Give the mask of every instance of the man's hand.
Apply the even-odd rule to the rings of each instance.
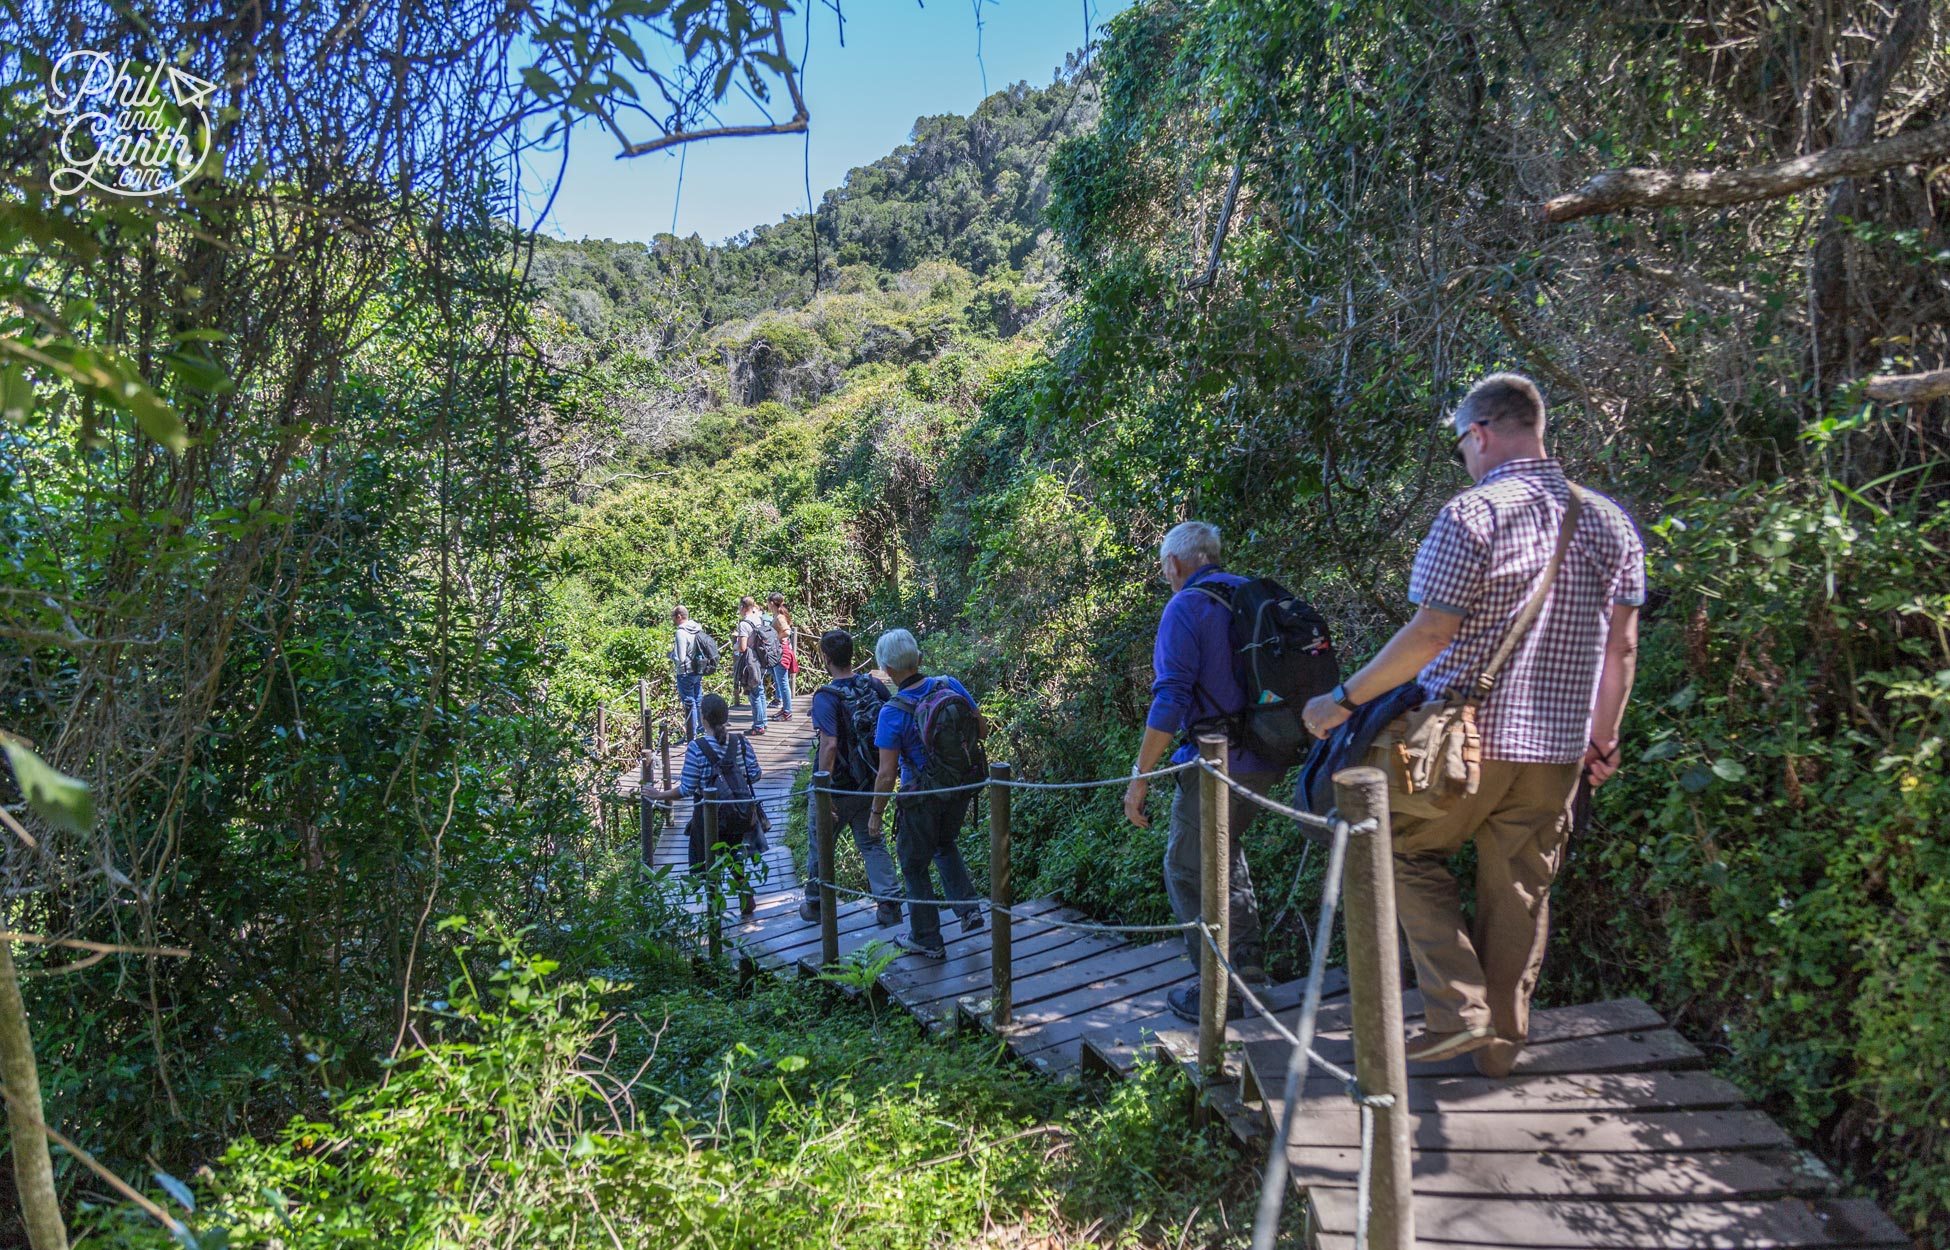
[[[1149,828],[1150,822],[1145,810],[1145,805],[1148,794],[1148,780],[1143,778],[1133,778],[1127,787],[1123,801],[1123,810],[1126,817],[1132,824],[1141,829]]]
[[[1612,739],[1602,745],[1593,740],[1583,756],[1584,774],[1593,789],[1598,788],[1617,771],[1621,757],[1618,739]]]
[[[1348,719],[1351,713],[1336,702],[1330,692],[1309,700],[1302,712],[1303,724],[1311,735],[1324,740],[1333,729]]]
[[[882,811],[870,811],[867,822],[867,832],[869,837],[877,839],[883,838],[884,817]]]

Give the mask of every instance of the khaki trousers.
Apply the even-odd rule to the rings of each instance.
[[[1410,796],[1403,790],[1390,736],[1384,735],[1365,761],[1389,773],[1397,910],[1413,958],[1430,1031],[1453,1031],[1488,1024],[1501,1039],[1527,1040],[1530,1002],[1544,957],[1548,932],[1549,890],[1561,863],[1571,821],[1570,808],[1580,776],[1581,762],[1553,764],[1483,760],[1477,793],[1435,804],[1426,792]],[[1476,914],[1473,926],[1465,927],[1459,883],[1445,862],[1473,838],[1476,844]]]

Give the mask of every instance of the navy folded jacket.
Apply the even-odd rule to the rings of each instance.
[[[1335,806],[1332,777],[1336,772],[1362,763],[1375,738],[1397,717],[1427,701],[1427,694],[1419,683],[1412,680],[1362,705],[1324,739],[1318,740],[1304,764],[1296,787],[1295,806],[1325,817]],[[1324,831],[1309,830],[1308,836],[1323,843],[1331,840]]]

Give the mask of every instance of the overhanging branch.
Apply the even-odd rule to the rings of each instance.
[[[1878,375],[1868,378],[1863,394],[1868,398],[1882,402],[1901,403],[1925,403],[1950,396],[1950,369],[1946,369],[1908,375]]]
[[[1540,222],[1558,224],[1592,216],[1638,207],[1719,206],[1777,198],[1842,179],[1868,176],[1889,168],[1950,160],[1950,119],[1861,146],[1831,148],[1818,153],[1748,169],[1705,171],[1624,168],[1599,172],[1576,191],[1547,200],[1536,210]]]

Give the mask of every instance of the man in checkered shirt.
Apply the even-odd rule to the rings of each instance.
[[[1581,516],[1542,611],[1501,671],[1479,714],[1483,760],[1476,794],[1443,799],[1405,792],[1388,731],[1366,761],[1389,772],[1398,913],[1414,959],[1427,1029],[1407,1047],[1410,1061],[1435,1061],[1470,1052],[1484,1075],[1508,1075],[1527,1037],[1529,1005],[1548,939],[1548,891],[1562,860],[1580,775],[1600,786],[1617,769],[1620,724],[1634,677],[1638,610],[1645,597],[1643,546],[1632,523],[1613,501],[1586,489]],[[1544,450],[1545,406],[1536,385],[1518,374],[1493,374],[1473,387],[1449,419],[1458,457],[1477,485],[1450,500],[1437,515],[1413,565],[1408,596],[1418,612],[1363,669],[1304,709],[1308,728],[1323,737],[1359,706],[1415,678],[1432,699],[1468,690],[1535,589],[1553,553],[1571,492],[1561,468]],[[1444,862],[1474,837],[1477,855],[1475,923],[1464,926],[1458,883]]]

